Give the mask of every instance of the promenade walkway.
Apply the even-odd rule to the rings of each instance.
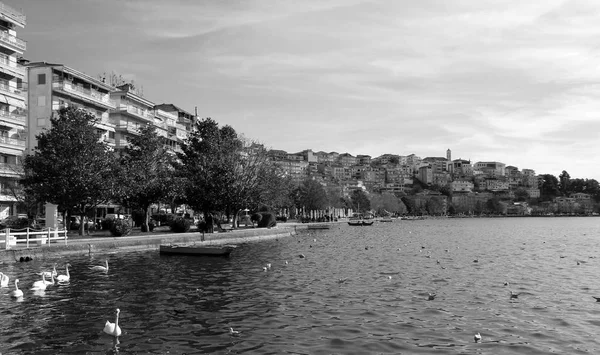
[[[80,236],[76,233],[70,233],[66,244],[62,241],[28,248],[20,247],[0,251],[0,262],[16,262],[28,258],[32,260],[52,258],[65,254],[88,255],[107,252],[141,250],[158,250],[160,244],[173,243],[220,244],[237,244],[286,237],[295,236],[298,230],[307,229],[309,225],[293,222],[279,223],[275,228],[241,228],[225,232],[205,233],[202,241],[203,234],[196,230],[192,230],[187,233],[171,233],[167,227],[160,227],[149,233],[142,233],[135,229],[129,236],[121,237],[112,237],[108,231],[94,231],[89,235]]]

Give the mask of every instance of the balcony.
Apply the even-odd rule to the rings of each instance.
[[[4,56],[0,56],[0,71],[8,75],[19,78],[24,79],[26,74],[26,69],[21,65],[15,62],[11,62],[8,58]]]
[[[17,139],[13,138],[3,137],[0,136],[0,145],[8,146],[12,148],[18,147],[19,148],[25,148],[25,140]]]
[[[2,110],[0,110],[0,120],[5,121],[7,121],[16,125],[26,125],[27,117],[26,115],[22,114],[15,114]]]
[[[13,8],[0,2],[0,14],[5,17],[17,23],[22,27],[25,27],[26,23],[26,16]]]
[[[12,35],[5,31],[0,31],[0,43],[17,52],[23,53],[26,49],[26,42]]]
[[[140,118],[144,120],[154,121],[154,116],[153,112],[148,110],[144,110],[138,107],[130,105],[126,105],[122,104],[117,107],[118,112],[125,112],[137,118]]]
[[[103,141],[109,144],[110,145],[114,145],[116,144],[115,139],[116,138],[103,137]]]
[[[164,120],[172,120],[174,123],[178,118],[177,114],[175,114],[159,109],[157,109],[156,112],[156,116]]]
[[[0,175],[3,176],[9,176],[7,175],[14,176],[18,176],[23,174],[23,169],[21,165],[5,163],[0,163]]]
[[[26,99],[25,98],[25,94],[22,90],[15,87],[11,86],[6,82],[0,82],[0,92],[11,95],[13,97],[22,100]]]
[[[130,122],[126,122],[122,123],[119,123],[116,127],[117,130],[123,130],[127,132],[133,134],[138,135],[140,134],[139,129],[144,126],[143,124],[139,124]]]
[[[118,142],[118,148],[124,148],[130,146],[130,142],[126,139],[120,139],[116,142]]]
[[[93,104],[100,105],[101,107],[115,109],[116,107],[115,102],[109,99],[109,94],[102,94],[97,91],[81,87],[73,84],[69,81],[65,80],[58,80],[53,82],[52,89],[66,93],[70,96],[74,96],[78,98]]]

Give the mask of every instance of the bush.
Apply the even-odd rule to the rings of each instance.
[[[262,212],[260,213],[261,217],[258,223],[258,227],[261,228],[268,228],[275,227],[277,224],[276,218],[274,214],[270,212]]]
[[[23,229],[29,227],[29,219],[25,217],[10,216],[3,220],[0,224],[0,228]]]
[[[191,226],[191,222],[189,220],[182,217],[177,217],[170,222],[169,227],[170,225],[170,230],[175,233],[184,233],[189,231]]]
[[[107,226],[111,233],[111,235],[116,237],[128,235],[131,231],[131,226],[127,220],[119,219],[108,219],[106,220],[105,221]]]
[[[259,224],[263,217],[261,213],[253,213],[250,218],[253,223],[256,223]]]

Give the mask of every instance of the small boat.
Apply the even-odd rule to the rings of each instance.
[[[389,216],[385,216],[381,218],[380,221],[381,222],[393,222],[393,219]]]
[[[235,245],[207,245],[185,244],[161,244],[159,250],[161,254],[193,255],[206,256],[229,256],[230,254],[236,247]]]
[[[369,226],[373,224],[373,219],[371,218],[367,218],[363,217],[363,215],[359,213],[354,213],[353,216],[349,217],[348,224],[348,225],[353,226]]]

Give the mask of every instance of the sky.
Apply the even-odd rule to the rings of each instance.
[[[600,159],[597,155],[600,136],[600,1],[592,0],[422,0],[418,1],[306,0],[2,0],[7,4],[26,13],[28,23],[17,35],[27,42],[26,59],[63,64],[91,75],[114,72],[142,87],[145,98],[157,103],[170,103],[233,127],[240,134],[267,147],[294,153],[305,150],[371,155],[391,154],[444,157],[450,148],[453,160],[494,161],[558,177],[564,169],[573,178],[600,179]]]

